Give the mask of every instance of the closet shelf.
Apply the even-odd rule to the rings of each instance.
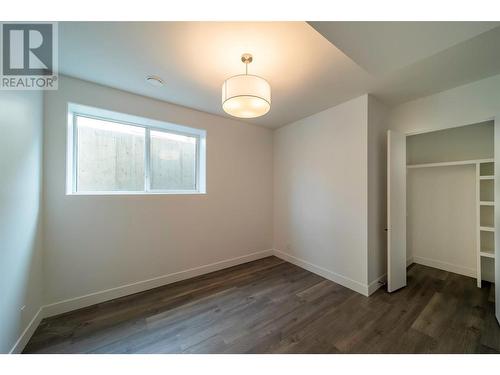
[[[494,176],[492,175],[487,175],[483,176],[480,176],[480,180],[494,180]]]
[[[450,162],[428,163],[416,164],[411,164],[407,165],[408,170],[409,169],[417,168],[430,167],[442,167],[447,166],[468,165],[474,165],[480,163],[489,163],[494,161],[494,159],[478,159],[476,160],[452,161]]]
[[[494,206],[495,204],[495,202],[493,201],[480,201],[480,205],[483,206]]]
[[[493,227],[480,226],[479,228],[481,232],[482,231],[495,232],[495,228]]]
[[[480,256],[484,257],[493,258],[494,260],[495,256],[495,255],[493,251],[487,250],[483,250],[480,252]]]

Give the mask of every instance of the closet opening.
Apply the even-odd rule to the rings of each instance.
[[[406,136],[407,192],[406,196],[407,206],[407,264],[416,263],[471,277],[476,278],[478,288],[494,282],[495,199],[494,194],[494,120],[470,125]]]

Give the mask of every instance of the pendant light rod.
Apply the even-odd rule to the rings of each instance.
[[[241,56],[241,61],[245,64],[245,68],[246,68],[245,74],[248,75],[248,64],[249,64],[253,61],[253,57],[251,54],[247,53],[246,53]]]

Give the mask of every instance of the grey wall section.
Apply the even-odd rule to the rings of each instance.
[[[42,276],[41,197],[42,138],[42,107],[43,99],[42,92],[10,91],[0,91],[0,269],[0,353],[9,352],[42,305]]]
[[[272,130],[182,107],[61,75],[58,89],[45,95],[44,210],[44,232],[46,255],[45,259],[47,304],[165,275],[270,249],[272,245]],[[67,106],[68,102],[86,105],[207,130],[207,195],[143,195],[65,196]]]
[[[407,137],[407,164],[417,164],[455,161],[493,158],[494,154],[494,128],[493,121],[487,121],[481,123],[419,134]]]

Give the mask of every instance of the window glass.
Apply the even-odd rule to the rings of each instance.
[[[76,186],[78,192],[105,191],[144,191],[144,174],[145,128],[122,124],[114,122],[80,116],[76,116],[77,141]]]
[[[197,138],[195,137],[181,135],[159,131],[150,130],[151,170],[151,190],[192,190],[196,189],[196,160]]]

